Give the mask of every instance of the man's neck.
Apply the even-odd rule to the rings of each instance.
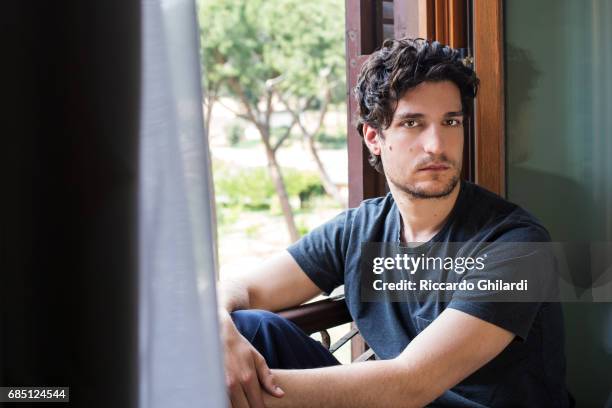
[[[418,242],[427,242],[438,232],[442,229],[451,212],[458,197],[461,183],[459,182],[448,196],[441,198],[417,198],[391,185],[390,189],[401,215],[402,221],[401,235],[400,240],[405,243]]]

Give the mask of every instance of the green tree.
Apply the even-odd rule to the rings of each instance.
[[[292,241],[298,240],[299,236],[280,167],[276,158],[277,151],[290,136],[293,128],[297,123],[301,129],[306,129],[301,117],[302,112],[316,105],[320,106],[323,117],[333,96],[333,88],[344,81],[344,11],[343,0],[200,0],[199,19],[206,92],[209,96],[208,109],[212,106],[211,99],[221,95],[231,96],[240,102],[241,112],[234,112],[240,117],[254,124],[259,133],[266,152],[269,173],[274,185]],[[292,123],[281,132],[272,132],[272,118],[279,106],[285,106],[292,114]],[[317,132],[306,131],[313,135]]]

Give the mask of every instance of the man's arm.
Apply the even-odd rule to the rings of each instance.
[[[224,348],[224,360],[229,398],[233,408],[251,407],[256,408],[264,408],[262,388],[277,399],[283,396],[283,390],[279,388],[277,382],[263,358],[257,351],[237,330],[229,313],[235,310],[256,308],[274,311],[300,304],[322,292],[306,275],[288,252],[284,252],[264,263],[257,269],[222,282],[219,287],[221,335]]]
[[[298,305],[318,295],[322,292],[303,271],[293,258],[287,251],[283,252],[263,263],[255,269],[243,274],[235,276],[221,282],[219,291],[221,307],[228,312],[243,309],[260,309],[275,311]]]
[[[350,365],[304,370],[273,370],[276,380],[286,393],[282,400],[264,396],[266,407],[374,407],[422,407],[484,365],[505,349],[514,337],[513,333],[463,312],[448,308],[414,339],[398,357],[392,360],[372,361]]]

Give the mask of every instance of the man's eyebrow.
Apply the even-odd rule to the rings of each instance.
[[[425,117],[425,115],[421,113],[413,112],[403,112],[401,113],[397,113],[394,118],[394,120],[398,121],[409,119],[421,119]],[[461,111],[452,111],[444,114],[444,117],[452,117],[463,116],[465,112]]]
[[[453,112],[448,112],[443,116],[448,117],[464,116],[464,112],[462,111],[455,111]]]
[[[421,113],[405,112],[401,112],[403,113],[397,113],[394,118],[394,120],[414,119],[419,119],[425,117],[425,115]]]

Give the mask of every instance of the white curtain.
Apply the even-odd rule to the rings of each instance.
[[[141,123],[139,215],[140,253],[139,359],[140,363],[140,408],[221,407],[226,404],[220,347],[217,328],[212,217],[210,202],[208,195],[210,183],[208,147],[203,128],[196,14],[194,0],[142,0],[143,80],[141,86],[142,119]]]

